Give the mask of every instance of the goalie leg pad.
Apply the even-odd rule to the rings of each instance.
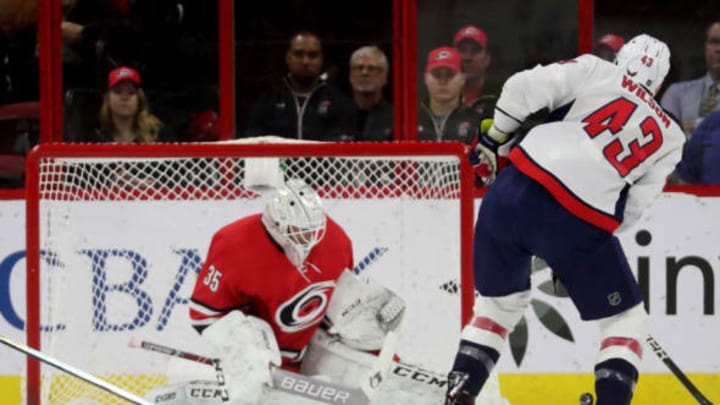
[[[246,315],[239,311],[232,311],[205,329],[202,334],[203,341],[214,349],[215,355],[220,361],[230,393],[231,400],[242,398],[253,403],[259,402],[272,380],[270,372],[271,365],[281,366],[281,357],[273,331],[268,323],[256,317]]]
[[[369,353],[354,349],[344,344],[342,340],[318,328],[309,344],[300,369],[301,374],[315,376],[328,376],[337,384],[352,386],[357,386],[358,383],[372,367],[377,357]]]
[[[167,386],[155,389],[148,393],[146,398],[155,404],[160,405],[245,405],[245,402],[240,400],[230,401],[230,396],[228,388],[224,385],[211,381],[192,381],[187,383]]]
[[[461,339],[492,348],[499,352],[503,345],[506,337],[513,329],[522,316],[530,301],[530,289],[505,296],[495,297],[478,296],[474,308],[474,318],[464,327]]]

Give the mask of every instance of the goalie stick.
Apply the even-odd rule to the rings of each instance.
[[[381,385],[388,377],[397,345],[397,332],[394,330],[388,330],[386,337],[377,359],[373,365],[373,367],[368,374],[363,380],[361,384],[361,389],[368,397],[370,402],[376,395]]]
[[[295,395],[331,404],[366,405],[371,401],[364,392],[357,388],[349,388],[292,372],[272,367],[271,374],[274,388]],[[192,361],[212,367],[218,372],[218,380],[225,381],[219,360],[184,351],[160,344],[142,340],[134,337],[129,343],[130,347],[140,348],[174,357]]]
[[[14,341],[4,336],[0,335],[0,342],[12,348],[50,365],[60,370],[97,387],[111,394],[137,405],[154,405],[153,403],[142,398],[113,384],[107,382],[86,372],[59,360],[47,354],[20,343]]]
[[[379,355],[373,367],[361,383],[359,388],[348,387],[324,381],[308,376],[274,367],[271,371],[274,388],[295,395],[331,404],[356,405],[366,405],[370,403],[377,393],[382,383],[387,379],[395,349],[397,337],[395,331],[390,331],[387,336]],[[218,369],[218,360],[174,348],[164,345],[142,340],[134,337],[129,343],[130,346],[147,350],[204,364]]]

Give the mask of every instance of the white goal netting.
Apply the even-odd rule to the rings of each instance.
[[[472,214],[472,183],[468,181],[462,146],[454,144],[327,144],[251,145],[225,144],[159,145],[43,145],[29,157],[34,167],[29,171],[28,200],[28,249],[29,343],[63,361],[139,395],[171,381],[193,376],[174,376],[167,356],[127,346],[133,336],[196,353],[202,349],[188,318],[188,299],[213,233],[227,223],[261,210],[259,192],[246,188],[246,171],[259,157],[279,168],[282,178],[298,177],[312,185],[322,196],[327,213],[343,226],[353,241],[356,266],[366,275],[397,290],[409,303],[402,329],[398,353],[403,360],[444,374],[452,362],[460,331],[462,305],[467,316],[473,287],[461,284],[461,269],[470,265]],[[42,404],[94,403],[113,404],[124,402],[56,369],[30,362],[26,382],[27,398],[38,396]],[[495,397],[500,397],[494,381],[488,390]]]

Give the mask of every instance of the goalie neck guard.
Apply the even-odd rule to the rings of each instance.
[[[272,191],[268,197],[262,217],[263,224],[273,238],[284,250],[287,257],[297,268],[301,268],[304,262],[314,246],[320,242],[325,234],[326,218],[321,201],[317,193],[303,181],[298,179],[290,179],[283,185]]]
[[[667,45],[663,42],[653,37],[646,34],[640,34],[629,41],[621,48],[616,57],[615,64],[625,73],[648,90],[655,95],[660,88],[670,68],[670,51]]]

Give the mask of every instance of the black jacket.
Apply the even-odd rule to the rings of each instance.
[[[362,141],[393,141],[393,104],[381,99],[378,103],[373,106],[369,111],[365,112],[358,111],[358,115],[366,113],[364,122],[360,122],[358,118],[358,136],[357,140]]]
[[[479,131],[480,122],[482,117],[473,110],[461,104],[445,117],[435,117],[434,115],[426,104],[422,104],[418,118],[418,140],[435,141],[459,141],[466,144],[471,144]]]
[[[471,109],[478,113],[482,117],[480,119],[493,118],[494,114],[495,105],[498,97],[494,95],[490,94],[484,94],[479,97],[467,106]]]
[[[291,88],[287,78],[284,78],[282,84],[272,91],[261,96],[259,100],[253,106],[250,114],[248,127],[245,132],[246,136],[274,135],[290,138],[323,141],[337,141],[346,139],[344,135],[348,135],[351,139],[355,137],[355,122],[356,116],[354,103],[331,84],[321,81],[314,89],[307,98],[298,97]]]

